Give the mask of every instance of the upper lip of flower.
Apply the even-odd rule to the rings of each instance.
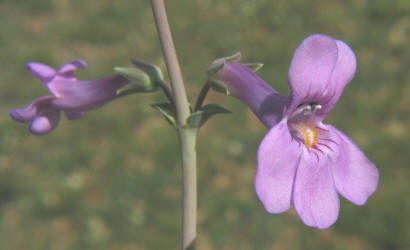
[[[31,74],[39,78],[46,86],[52,95],[38,98],[24,108],[11,110],[10,114],[13,119],[20,122],[31,122],[30,131],[35,134],[46,134],[52,131],[57,125],[59,121],[61,111],[64,111],[68,119],[76,119],[82,116],[87,111],[100,106],[122,95],[117,95],[117,90],[129,84],[129,80],[119,74],[115,74],[95,80],[81,81],[75,77],[74,71],[85,67],[86,63],[81,60],[75,60],[65,64],[57,71],[50,67],[41,63],[33,62],[27,64],[27,68]]]
[[[322,121],[337,102],[341,95],[345,86],[350,82],[354,75],[356,70],[356,59],[354,53],[347,44],[343,42],[324,35],[316,34],[306,38],[296,51],[291,63],[288,74],[288,80],[291,91],[288,101],[287,109],[284,116],[290,116],[299,105],[304,104],[315,103],[321,105],[322,109],[315,114],[318,121]]]

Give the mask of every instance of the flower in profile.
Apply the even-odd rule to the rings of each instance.
[[[40,135],[46,134],[50,132],[58,125],[60,118],[60,113],[63,111],[69,120],[77,119],[83,116],[85,112],[105,104],[116,98],[126,94],[126,93],[118,94],[118,90],[131,83],[128,79],[120,74],[115,74],[102,78],[94,80],[81,81],[76,78],[73,71],[85,67],[86,63],[81,60],[76,60],[65,64],[57,71],[46,65],[34,62],[28,63],[27,67],[30,73],[40,79],[45,85],[52,95],[48,96],[44,96],[36,99],[24,108],[10,110],[10,114],[13,119],[19,122],[31,122],[29,129],[33,134]]]
[[[275,214],[287,211],[292,203],[304,223],[311,227],[326,229],[337,221],[340,204],[338,193],[356,205],[364,205],[369,197],[374,193],[378,185],[379,175],[377,168],[352,141],[352,140],[336,128],[322,122],[337,102],[345,87],[352,79],[356,70],[356,59],[354,53],[346,43],[321,34],[315,34],[306,38],[296,50],[288,72],[288,81],[291,92],[289,97],[282,96],[242,64],[235,62],[225,62],[222,69],[215,75],[216,81],[230,89],[232,94],[248,104],[253,111],[270,130],[263,139],[258,150],[255,183],[256,193],[267,211]]]

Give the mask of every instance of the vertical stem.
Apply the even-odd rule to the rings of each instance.
[[[171,35],[163,0],[151,0],[151,3],[153,11],[157,29],[161,43],[162,48],[171,83],[171,85],[174,95],[176,104],[176,108],[178,112],[178,116],[177,118],[180,125],[184,124],[186,119],[190,114],[188,101],[186,95],[182,76],[177,57],[173,40]]]
[[[196,141],[197,129],[190,128],[184,125],[187,118],[190,114],[190,110],[178,61],[170,30],[163,0],[151,0],[151,3],[158,33],[160,38],[162,48],[169,75],[174,96],[176,110],[177,114],[178,130],[182,156],[183,188],[183,195],[182,250],[195,250],[196,226],[197,188],[196,179]]]
[[[197,129],[185,129],[180,133],[180,137],[182,156],[183,180],[183,217],[182,221],[183,225],[182,232],[182,250],[195,250],[196,232],[197,201],[197,180],[196,157],[196,147]]]

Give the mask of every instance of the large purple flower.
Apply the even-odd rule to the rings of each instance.
[[[346,43],[324,35],[316,34],[306,38],[298,48],[295,53],[289,69],[288,78],[291,94],[287,98],[279,94],[244,65],[233,62],[226,62],[215,78],[229,89],[233,95],[244,101],[270,130],[261,142],[257,157],[257,170],[255,180],[256,193],[267,211],[271,213],[281,213],[288,210],[292,203],[303,222],[308,226],[326,229],[336,222],[339,212],[339,200],[338,193],[356,205],[364,205],[370,195],[374,193],[378,185],[379,175],[377,168],[347,136],[333,126],[321,122],[337,102],[345,87],[353,78],[356,68],[356,59],[354,53]]]
[[[67,118],[71,120],[80,118],[87,111],[98,107],[122,95],[117,93],[117,91],[130,83],[128,79],[119,74],[114,74],[108,77],[87,81],[81,81],[76,78],[73,71],[85,67],[86,63],[81,60],[76,60],[65,64],[57,71],[46,65],[34,62],[27,64],[27,68],[31,74],[39,78],[46,86],[52,95],[38,98],[24,108],[11,110],[10,114],[13,119],[19,122],[31,122],[29,129],[33,134],[41,135],[49,133],[57,126],[60,119],[60,114],[63,110]]]

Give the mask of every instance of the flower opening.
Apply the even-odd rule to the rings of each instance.
[[[314,103],[299,105],[295,112],[291,115],[291,119],[288,122],[288,126],[292,135],[295,139],[300,141],[309,149],[318,145],[320,130],[315,122],[312,118],[316,111],[321,109],[322,107],[321,105]]]

